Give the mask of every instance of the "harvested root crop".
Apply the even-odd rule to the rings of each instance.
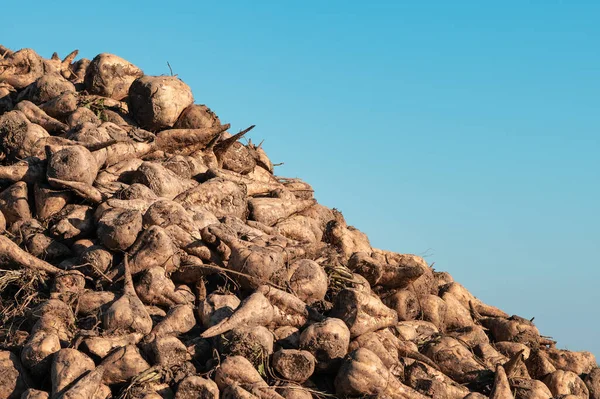
[[[152,76],[123,58],[106,52],[90,59],[77,59],[78,51],[46,59],[30,49],[14,51],[0,45],[0,398],[61,399],[257,398],[266,399],[352,398],[445,399],[600,399],[600,370],[592,353],[563,350],[539,331],[530,317],[511,316],[477,298],[447,272],[435,270],[421,257],[374,248],[366,234],[348,223],[340,211],[319,204],[312,186],[304,180],[279,176],[265,149],[270,143],[252,144],[260,129],[249,121],[237,134],[205,104],[195,104],[191,88],[175,76]]]

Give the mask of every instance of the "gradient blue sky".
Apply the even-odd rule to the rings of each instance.
[[[600,205],[600,2],[596,1],[308,1],[203,2],[199,1],[143,1],[62,2],[2,0],[1,44],[16,49],[30,46],[48,58],[54,50],[63,56],[77,47],[88,59],[101,52],[113,52],[140,66],[147,74],[168,74],[167,60],[178,75],[192,87],[197,102],[207,104],[236,131],[256,123],[252,141],[265,140],[264,146],[274,162],[286,162],[276,172],[287,177],[301,177],[313,185],[320,203],[340,209],[351,224],[368,233],[374,246],[400,252],[421,254],[439,270],[446,270],[480,298],[513,314],[535,319],[542,333],[553,337],[570,350],[590,350],[600,357],[600,288]]]

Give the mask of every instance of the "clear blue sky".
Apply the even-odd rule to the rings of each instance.
[[[575,350],[590,350],[600,357],[600,288],[600,24],[600,2],[596,1],[322,1],[257,1],[253,2],[147,1],[58,2],[2,0],[1,44],[16,49],[30,46],[48,58],[54,50],[63,56],[77,47],[88,59],[101,52],[112,52],[133,62],[149,74],[168,74],[167,60],[178,75],[192,87],[197,102],[207,104],[236,130],[256,123],[251,139],[262,141],[273,161],[286,163],[276,171],[281,175],[301,177],[313,185],[320,203],[340,209],[351,224],[368,233],[374,246],[400,252],[425,254],[438,270],[446,270],[482,299],[513,314],[535,319],[542,333],[558,339],[560,346]]]

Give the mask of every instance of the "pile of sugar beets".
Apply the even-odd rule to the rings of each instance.
[[[298,179],[275,177],[272,164],[260,145],[238,141],[252,126],[234,135],[206,105],[196,105],[189,87],[175,76],[150,76],[120,57],[107,53],[75,61],[76,51],[61,60],[56,54],[46,60],[29,48],[14,52],[0,45],[0,399],[13,398],[256,398],[365,397],[415,399],[480,399],[600,398],[600,370],[592,353],[560,350],[527,319],[510,315],[477,299],[445,272],[434,271],[421,257],[372,248],[366,235],[348,225],[339,211],[317,204],[310,185]]]

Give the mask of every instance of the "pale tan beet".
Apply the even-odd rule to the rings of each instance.
[[[71,140],[86,146],[94,152],[92,154],[96,160],[96,163],[100,168],[105,166],[108,156],[108,148],[113,145],[119,142],[129,142],[130,138],[127,131],[112,123],[108,122],[104,122],[99,125],[92,123],[83,123],[72,129],[67,132],[66,137]]]
[[[43,127],[46,131],[51,132],[57,132],[66,131],[69,127],[69,126],[51,117],[33,103],[25,100],[20,102],[16,105],[15,109],[20,111],[24,113],[29,121],[33,123],[37,124]]]
[[[46,172],[45,169],[46,165],[44,161],[36,157],[29,157],[27,158],[8,165],[0,166],[0,179],[9,182],[18,182],[20,181],[29,184],[35,184],[44,178]]]
[[[216,216],[217,223],[210,223],[213,224],[217,224],[221,223],[231,230],[228,233],[237,235],[239,237],[244,237],[244,240],[253,241],[258,238],[266,236],[268,234],[261,228],[257,228],[250,224],[239,218],[230,216],[225,217],[220,219],[220,223]],[[273,230],[269,230],[270,232]]]
[[[48,177],[47,179],[48,183],[54,187],[72,191],[74,193],[88,202],[96,205],[99,204],[108,198],[108,194],[113,194],[113,191],[101,191],[90,185],[86,183],[73,181],[62,180]]]
[[[372,250],[371,257],[381,263],[393,266],[398,266],[400,269],[408,267],[408,271],[413,270],[408,274],[418,273],[418,269],[422,270],[422,274],[411,282],[406,288],[413,291],[418,295],[433,294],[439,294],[435,286],[436,282],[433,270],[422,257],[411,254],[404,254],[373,248]],[[394,271],[394,267],[390,270]]]
[[[102,394],[105,389],[102,380],[104,369],[101,365],[86,374],[78,380],[63,393],[58,399],[87,399],[100,397],[104,399]]]
[[[79,256],[79,261],[81,265],[86,265],[84,269],[87,275],[94,276],[99,278],[103,276],[113,264],[113,255],[111,252],[101,245],[93,245],[83,250]]]
[[[104,53],[98,55],[92,60],[87,68],[85,76],[85,82],[86,88],[90,93],[112,98],[117,100],[121,100],[127,97],[130,87],[134,80],[143,76],[143,72],[139,68],[120,57],[112,54]]]
[[[21,394],[25,391],[31,382],[28,377],[19,360],[18,356],[11,352],[7,351],[0,351],[0,398],[5,399],[15,399],[20,398]]]
[[[252,244],[238,239],[220,226],[211,225],[203,230],[203,238],[205,242],[208,235],[213,235],[226,245],[232,251],[228,261],[228,268],[237,272],[244,272],[238,279],[241,285],[248,288],[256,288],[263,284],[270,282],[277,284],[285,277],[285,257],[287,254],[282,251],[281,247],[267,247]],[[205,230],[209,234],[204,234]]]
[[[88,315],[93,314],[100,310],[104,306],[113,301],[116,297],[115,293],[108,291],[100,291],[84,290],[78,297],[77,302],[75,307],[78,315]]]
[[[113,209],[120,209],[140,212],[145,213],[152,203],[143,199],[124,199],[110,198],[105,201],[97,206],[94,214],[94,218],[95,222],[98,222],[105,212],[109,211]]]
[[[537,379],[542,380],[548,375],[556,371],[556,369],[550,361],[546,352],[540,349],[535,349],[531,351],[530,355],[526,361],[526,365],[529,373],[531,377]]]
[[[0,260],[4,266],[15,266],[17,267],[35,270],[53,275],[60,273],[62,270],[24,251],[16,244],[4,235],[0,235]]]
[[[600,368],[596,367],[583,379],[589,391],[590,399],[596,399],[600,398]]]
[[[546,376],[543,381],[549,389],[555,398],[561,395],[574,395],[580,398],[585,399],[589,398],[589,391],[586,385],[577,374],[570,371],[558,370]]]
[[[317,301],[324,300],[328,286],[328,279],[327,275],[322,267],[314,261],[307,259],[302,259],[294,262],[288,267],[288,277],[289,287],[294,294],[300,299],[309,305]]]
[[[23,49],[6,55],[0,61],[0,83],[4,82],[17,89],[22,89],[34,82],[42,76],[44,72],[44,65],[43,60],[36,52],[31,49]]]
[[[509,315],[497,308],[485,304],[475,297],[462,285],[456,282],[453,282],[441,287],[441,293],[448,292],[453,294],[462,304],[465,308],[469,309],[471,304],[477,312],[483,316],[508,318]]]
[[[360,252],[371,253],[372,251],[368,237],[363,233],[357,229],[348,225],[339,211],[335,210],[333,212],[335,220],[328,222],[323,240],[335,246],[345,259],[349,259],[354,253]]]
[[[277,326],[284,326],[289,325],[297,327],[302,326],[309,319],[319,321],[323,321],[323,316],[311,308],[303,301],[295,295],[268,285],[263,285],[257,288],[257,292],[262,293],[270,302],[273,306],[274,310],[274,316],[273,323]]]
[[[102,382],[108,385],[125,382],[131,378],[146,370],[150,367],[141,355],[137,347],[133,345],[129,345],[118,349],[117,349],[104,358],[101,364],[97,368],[102,368]]]
[[[144,76],[133,81],[129,89],[129,100],[130,110],[138,123],[144,128],[152,131],[156,131],[173,126],[185,108],[189,107],[193,102],[193,97],[190,88],[178,78],[170,76]]]
[[[521,350],[512,356],[508,361],[503,364],[503,366],[509,379],[529,379],[531,378],[527,369],[524,357],[524,350]]]
[[[259,292],[255,292],[240,303],[231,316],[225,318],[202,333],[200,337],[207,338],[213,337],[226,332],[238,326],[261,326],[269,325],[273,320],[275,311],[273,306],[265,296]]]
[[[114,208],[104,212],[97,222],[97,234],[104,246],[111,250],[126,250],[134,244],[139,234],[142,230],[142,212],[135,210],[118,208]]]
[[[362,348],[366,348],[378,356],[387,369],[392,370],[402,367],[398,358],[397,351],[390,350],[382,341],[376,332],[370,332],[362,335],[352,341],[349,346],[349,351],[353,351]]]
[[[548,399],[552,398],[552,394],[546,385],[542,382],[537,380],[531,379],[522,379],[510,379],[510,383],[516,399]]]
[[[203,326],[206,328],[212,327],[224,319],[230,317],[240,304],[240,300],[234,295],[223,295],[212,293],[201,301],[198,307],[198,314]]]
[[[38,106],[49,115],[55,118],[61,119],[66,117],[76,110],[78,106],[78,99],[76,94],[70,91],[68,91]]]
[[[134,275],[141,271],[156,267],[160,267],[169,272],[178,268],[180,263],[180,258],[176,247],[166,231],[162,228],[158,226],[152,226],[142,231],[137,240],[130,249],[131,257],[130,264],[131,270]]]
[[[52,218],[52,223],[49,231],[51,235],[60,239],[65,240],[71,239],[74,240],[90,236],[94,230],[93,210],[91,207],[82,205],[68,204]]]
[[[220,222],[218,218],[211,212],[202,206],[193,206],[188,209],[188,211],[192,216],[192,217],[197,227],[201,230],[208,226],[215,224],[219,224]]]
[[[247,213],[246,190],[245,186],[218,178],[213,178],[202,184],[188,190],[175,197],[175,201],[188,208],[198,204],[213,213],[217,218],[221,218],[225,216],[233,216],[244,219]]]
[[[297,199],[301,200],[314,199],[314,190],[310,184],[297,178],[289,179],[291,178],[280,178],[280,180],[283,184],[286,189],[292,192]]]
[[[132,183],[137,183],[145,185],[151,189],[158,197],[163,197],[172,200],[180,194],[199,185],[195,180],[187,179],[183,179],[173,172],[160,164],[152,162],[143,162],[132,176]]]
[[[147,335],[152,329],[152,321],[139,298],[137,297],[129,269],[127,255],[124,257],[125,275],[125,282],[122,296],[111,304],[109,308],[103,313],[102,318],[104,329],[109,332],[127,331],[128,332],[139,332]]]
[[[217,115],[209,108],[205,105],[194,104],[188,107],[182,112],[174,126],[174,128],[181,129],[197,129],[221,125],[221,123]]]
[[[393,310],[384,305],[377,296],[353,289],[347,289],[342,291],[337,295],[333,311],[331,312],[331,316],[343,320],[347,325],[353,338],[368,332],[395,325],[398,321],[398,314]]]
[[[286,399],[312,399],[313,396],[310,390],[302,386],[295,383],[289,382],[285,382],[277,387],[277,392]]]
[[[161,366],[166,368],[180,366],[190,359],[186,346],[177,337],[171,336],[166,336],[162,337],[157,337],[148,343],[143,345],[145,353],[154,365]]]
[[[70,67],[71,75],[67,77],[75,84],[83,84],[86,71],[91,61],[85,58],[83,58],[73,63]]]
[[[521,351],[523,351],[523,356],[524,360],[528,359],[531,351],[527,345],[513,342],[505,341],[502,341],[494,343],[495,348],[501,353],[510,358],[511,358],[515,355]]]
[[[86,338],[83,343],[89,353],[103,359],[116,348],[125,347],[131,345],[135,346],[137,344],[142,340],[144,334],[138,333],[131,333],[122,335],[110,336],[94,337]]]
[[[143,219],[144,228],[155,225],[162,227],[165,229],[173,241],[178,247],[183,248],[201,238],[200,233],[195,224],[192,215],[187,212],[179,203],[165,199],[153,202],[144,214]]]
[[[158,323],[154,327],[150,333],[145,339],[146,341],[150,341],[160,337],[175,336],[189,332],[196,324],[193,306],[192,304],[186,304],[182,305],[177,305],[172,307],[164,318]]]
[[[84,275],[77,270],[70,270],[59,274],[55,275],[51,288],[51,293],[50,295],[52,299],[59,299],[63,301],[69,302],[77,298],[85,289],[85,284],[86,280]]]
[[[345,324],[342,320],[333,318],[328,318],[321,322],[309,325],[300,335],[299,348],[308,351],[314,355],[317,361],[316,369],[319,371],[332,371],[338,368],[341,360],[347,353],[350,342],[350,332]]]
[[[63,302],[57,299],[51,299],[44,302],[33,310],[32,314],[37,320],[31,330],[30,335],[21,352],[21,363],[30,370],[32,374],[37,376],[44,375],[49,371],[52,359],[52,355],[61,349],[61,342],[64,343],[70,342],[74,328],[75,319],[70,307]]]
[[[457,382],[462,383],[474,381],[486,368],[478,361],[470,350],[458,340],[450,337],[442,337],[438,342],[432,341],[425,349],[424,354],[436,363],[442,372],[443,372]]]
[[[12,224],[23,219],[31,219],[32,216],[28,201],[28,188],[26,182],[17,182],[10,186],[0,193],[0,210],[3,214],[8,225]]]
[[[350,396],[374,395],[380,397],[386,397],[394,399],[425,399],[426,397],[415,390],[403,384],[394,377],[387,369],[376,355],[367,349],[362,348],[352,352],[344,359],[335,379],[336,394],[343,397]]]
[[[237,383],[233,383],[225,386],[221,391],[221,399],[250,399],[259,398],[260,396],[252,394],[247,390],[243,388]]]
[[[426,263],[421,258],[415,257],[408,257],[400,258],[402,263],[388,263],[382,262],[372,257],[368,254],[364,252],[357,252],[352,255],[348,262],[348,268],[354,272],[360,274],[366,278],[372,286],[380,285],[389,288],[404,288],[423,275],[428,267]]]
[[[63,77],[58,73],[46,73],[26,89],[20,93],[20,97],[31,101],[36,104],[41,104],[51,100],[67,92],[75,93],[76,91],[74,85]]]
[[[245,390],[261,398],[267,399],[280,399],[282,398],[274,389],[269,387],[252,365],[248,360],[241,356],[230,356],[224,360],[216,370],[215,377],[215,381],[221,391],[227,387],[236,384]]]
[[[363,347],[368,349],[375,353],[390,370],[395,375],[402,375],[402,368],[407,359],[413,359],[425,364],[438,371],[438,366],[426,356],[420,353],[417,345],[412,342],[399,339],[390,329],[382,329],[375,332],[366,333],[355,339],[350,343],[349,350],[354,350]]]
[[[228,356],[242,356],[250,361],[256,367],[260,367],[261,364],[265,364],[274,350],[274,336],[266,327],[260,326],[242,326],[235,328],[219,337],[217,348],[221,354]]]
[[[71,199],[71,193],[64,190],[55,190],[43,183],[36,182],[34,186],[35,214],[39,220],[45,220],[55,215],[63,209]]]
[[[250,213],[250,219],[263,223],[269,226],[275,225],[278,221],[283,220],[294,214],[302,211],[315,204],[315,200],[288,200],[280,198],[268,198],[251,198],[248,202],[248,206]]]
[[[202,149],[210,143],[217,139],[221,134],[231,126],[228,124],[194,129],[183,129],[179,128],[162,130],[156,134],[155,150],[167,151],[173,153],[180,153],[186,155],[194,155],[190,150],[195,149]],[[218,162],[215,157],[214,162]],[[206,163],[207,160],[202,161]]]
[[[467,397],[469,389],[455,382],[440,371],[420,362],[414,362],[404,367],[404,383],[423,394],[436,399],[462,399]],[[482,397],[477,399],[482,399],[487,398],[479,393]]]
[[[208,168],[203,161],[189,156],[179,155],[175,155],[164,160],[161,164],[163,166],[183,179],[190,179],[195,178],[204,173],[207,172]]]
[[[45,233],[45,228],[35,219],[20,219],[11,225],[8,231],[14,236],[13,240],[18,244],[25,248],[28,253],[36,257],[50,261],[66,257],[71,255],[71,250],[65,245],[49,237]]]
[[[423,320],[428,321],[432,323],[439,329],[444,332],[445,328],[445,320],[448,307],[445,301],[441,298],[435,295],[428,294],[419,297],[418,300],[420,307],[422,318]]]
[[[400,321],[394,328],[395,332],[397,333],[399,338],[408,341],[426,341],[440,332],[436,326],[431,322],[419,320],[415,320],[411,321]]]
[[[150,152],[154,149],[153,136],[150,136],[148,132],[143,133],[146,137],[141,141],[132,141],[118,142],[106,148],[106,166],[111,166],[128,159],[141,157]]]
[[[459,328],[468,327],[474,325],[474,322],[471,315],[470,311],[462,305],[462,304],[453,294],[446,292],[441,297],[447,305],[447,308],[444,320],[444,327],[452,329],[453,328]]]
[[[539,331],[531,321],[516,316],[512,316],[508,319],[500,318],[486,318],[481,320],[481,324],[490,330],[491,334],[495,341],[509,341],[527,344],[536,344],[541,340]]]
[[[502,365],[497,365],[495,369],[495,376],[494,383],[492,391],[490,395],[490,399],[514,399],[508,379],[505,371]]]
[[[175,395],[175,399],[219,399],[219,390],[217,385],[214,381],[198,376],[188,376],[182,380],[179,384]]]
[[[235,142],[218,156],[219,162],[224,169],[236,172],[242,174],[247,174],[254,170],[256,166],[256,161],[249,149],[246,146],[239,142]]]
[[[596,358],[591,352],[576,352],[551,348],[546,351],[549,359],[556,369],[567,371],[571,371],[578,375],[587,374],[597,367]]]
[[[269,194],[273,191],[283,188],[283,185],[269,175],[271,179],[266,181],[257,179],[250,175],[244,175],[228,170],[211,167],[206,171],[206,176],[210,178],[220,178],[245,185],[247,189],[247,195],[252,196]]]
[[[95,365],[91,358],[75,349],[66,348],[58,351],[54,356],[51,369],[52,388],[51,393],[52,397],[56,397],[62,394],[66,390],[68,386],[85,373],[94,369]]]
[[[415,320],[421,312],[420,308],[421,304],[419,299],[415,293],[407,290],[399,290],[394,293],[384,298],[383,303],[397,313],[399,321]]]
[[[67,121],[69,128],[77,129],[86,124],[90,124],[93,126],[99,126],[103,123],[98,117],[91,109],[84,107],[79,107],[67,117]]]
[[[470,349],[473,349],[481,345],[486,345],[491,344],[485,330],[481,327],[477,325],[463,327],[454,329],[445,333],[447,334],[445,335],[455,338],[459,340]]]
[[[18,161],[30,157],[44,157],[43,143],[51,137],[45,129],[38,125],[30,122],[24,113],[15,110],[6,113],[0,117],[0,143],[2,146],[2,151],[6,156],[9,161]]]
[[[131,184],[125,189],[119,193],[119,198],[126,200],[132,200],[136,199],[145,201],[150,205],[154,202],[158,200],[158,198],[154,192],[146,186],[139,184]],[[135,160],[136,164],[139,161],[141,165],[142,160]],[[124,170],[123,174],[127,174],[129,172]],[[138,167],[132,165],[133,170]],[[119,179],[122,175],[118,175]]]
[[[91,185],[94,181],[98,173],[99,167],[92,153],[83,146],[70,146],[51,153],[48,164],[47,177],[55,179],[69,181],[85,183]]]
[[[287,350],[283,349],[273,353],[272,361],[273,367],[284,379],[295,382],[302,383],[313,375],[315,368],[316,360],[310,352],[303,350]]]
[[[309,217],[301,215],[293,215],[278,222],[274,227],[279,234],[294,240],[307,243],[316,243],[321,242],[323,235],[323,231],[320,227],[318,221]]]
[[[135,286],[136,292],[142,302],[149,305],[155,305],[169,307],[180,304],[184,304],[193,303],[194,297],[192,293],[182,287],[178,289],[170,278],[166,274],[165,269],[159,266],[155,266],[143,271],[140,278]]]

